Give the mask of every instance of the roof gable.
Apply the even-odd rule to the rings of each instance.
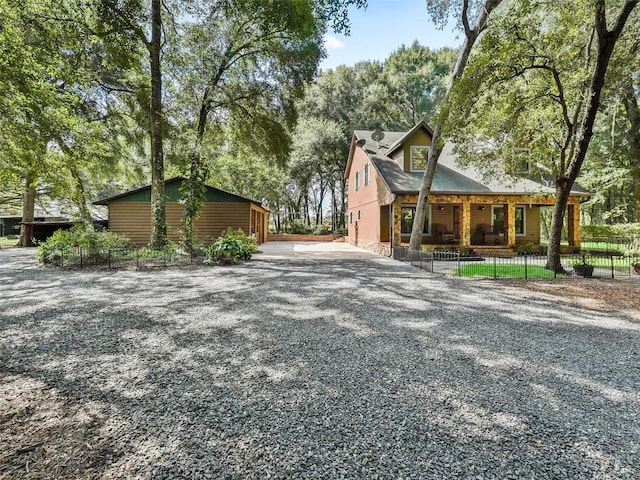
[[[433,130],[423,121],[421,121],[392,144],[389,147],[384,153],[386,156],[390,157],[399,149],[403,147],[405,143],[409,140],[420,130],[424,130],[427,134],[430,139],[433,135]]]

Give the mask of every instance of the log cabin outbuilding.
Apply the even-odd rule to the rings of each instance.
[[[423,244],[475,249],[514,249],[517,245],[527,243],[538,245],[541,239],[541,208],[554,205],[555,189],[553,182],[544,172],[533,172],[528,157],[528,150],[522,148],[522,166],[512,174],[503,173],[487,179],[475,168],[458,166],[452,144],[446,144],[440,157],[428,202],[428,208],[422,240]],[[389,256],[394,245],[405,245],[409,242],[418,195],[431,144],[432,129],[422,121],[408,132],[356,130],[353,135],[345,173],[348,183],[347,242]],[[591,194],[576,184],[571,191],[567,209],[568,243],[573,246],[580,246],[580,203]]]
[[[267,242],[269,210],[259,202],[206,185],[206,196],[199,218],[195,221],[196,239],[209,244],[223,233],[226,228],[231,227],[235,229],[240,228],[247,234],[254,236],[259,244]],[[140,188],[94,202],[94,205],[106,205],[108,209],[108,229],[115,233],[126,235],[134,246],[143,246],[149,244],[151,228],[151,185]],[[180,241],[184,209],[180,200],[182,196],[179,190],[184,179],[179,176],[165,180],[167,234],[169,239],[176,242]]]

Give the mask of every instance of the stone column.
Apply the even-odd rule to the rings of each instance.
[[[460,245],[463,247],[471,247],[471,204],[469,199],[462,198],[461,225],[461,232]]]
[[[516,236],[515,213],[515,202],[509,200],[509,203],[504,206],[504,215],[506,244],[510,247],[515,247],[516,243]]]
[[[401,245],[401,204],[399,200],[397,200],[392,203],[393,218],[389,220],[392,222],[393,228],[393,245]]]
[[[568,241],[568,245],[579,247],[580,245],[580,203],[576,202],[568,205],[567,210]]]

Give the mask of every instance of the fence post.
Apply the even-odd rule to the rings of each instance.
[[[497,279],[497,258],[494,254],[493,259],[493,278],[496,279]]]
[[[108,257],[108,269],[111,269],[111,249],[107,249]]]
[[[164,247],[163,250],[163,266],[166,267],[166,247]]]
[[[80,267],[82,270],[83,266],[83,250],[80,246],[79,248],[80,262]]]
[[[612,253],[610,256],[611,264],[611,278],[614,279],[614,261]]]
[[[528,254],[526,253],[525,252],[524,259],[524,273],[525,279],[528,279],[527,260]]]
[[[457,270],[458,272],[458,276],[461,276],[461,255],[460,250],[457,250],[457,262],[458,266]]]
[[[60,250],[61,254],[61,268],[64,268],[64,250],[62,249]]]
[[[431,252],[430,256],[431,260],[431,273],[434,273],[434,264],[435,256],[434,252]]]
[[[137,247],[135,247],[135,254],[136,268],[139,268],[139,248]]]

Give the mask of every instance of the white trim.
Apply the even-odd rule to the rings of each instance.
[[[431,236],[432,210],[432,204],[427,205],[428,210],[427,214],[426,223],[427,230],[428,231],[424,232],[424,226],[422,236]],[[415,204],[401,204],[401,208],[412,208],[414,209],[418,206]],[[412,232],[402,232],[402,218],[401,220],[401,235],[410,235]]]
[[[521,237],[526,235],[526,205],[516,205],[515,208],[523,208],[523,232],[521,233],[516,232],[516,236]],[[495,213],[494,213],[496,209],[501,209],[505,210],[503,204],[491,205],[491,225],[493,230],[495,231],[494,220]],[[515,223],[515,217],[514,219],[514,225]],[[503,231],[503,233],[507,233]],[[504,225],[503,228],[504,231]],[[504,215],[503,218],[504,220]]]
[[[516,232],[516,236],[526,236],[526,210],[527,210],[526,206],[522,205],[516,205],[515,208],[517,209],[522,207],[523,232],[521,233]],[[515,223],[515,218],[514,220],[514,225]]]
[[[425,168],[421,169],[415,169],[413,165],[413,161],[414,149],[427,149],[427,159],[424,161],[427,163],[430,150],[430,146],[426,145],[412,145],[410,148],[410,172],[424,172],[426,169],[426,163],[425,164]]]

